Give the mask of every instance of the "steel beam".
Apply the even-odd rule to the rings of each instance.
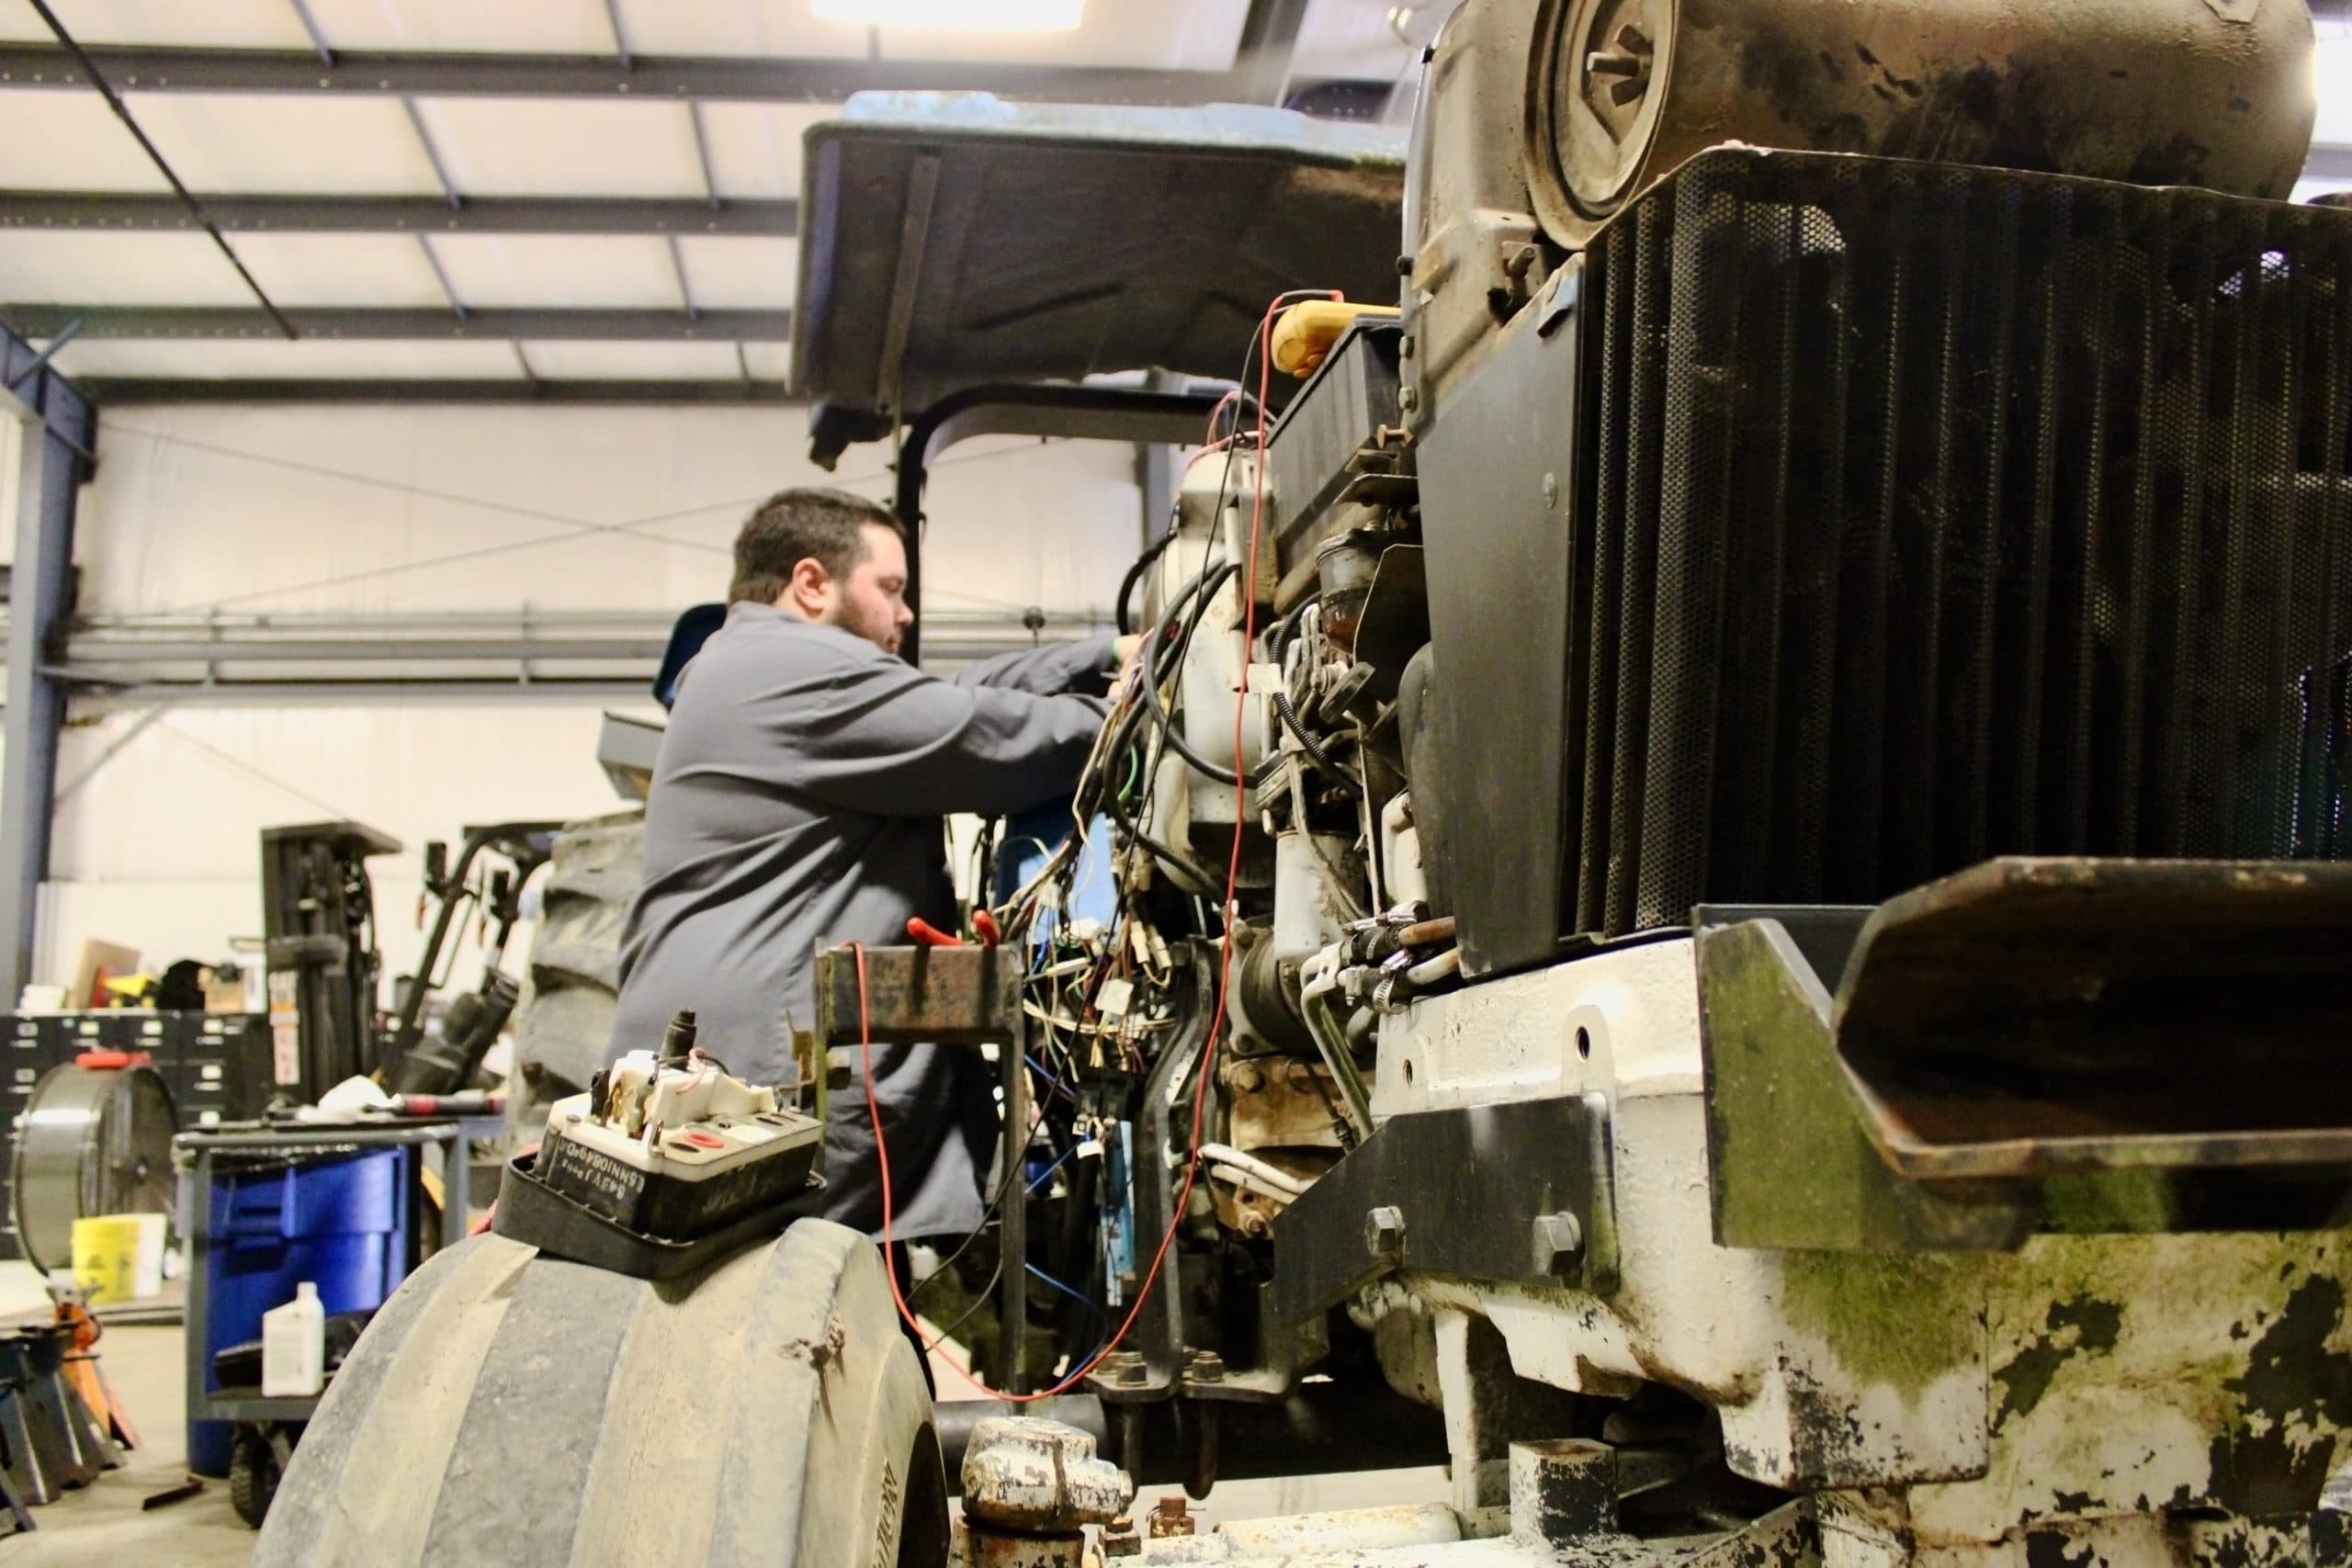
[[[372,96],[635,98],[660,101],[739,101],[836,103],[864,90],[977,91],[1058,101],[1185,105],[1246,98],[1259,80],[1245,65],[1227,72],[870,60],[639,55],[628,58],[515,53],[340,51],[326,63],[312,51],[86,45],[85,51],[108,81],[126,93],[319,93]],[[0,46],[0,86],[86,90],[92,84],[70,53],[54,46],[13,41]],[[1298,0],[1272,0],[1276,9]]]
[[[1135,450],[1135,470],[1140,503],[1139,528],[1139,547],[1148,548],[1161,533],[1171,526],[1181,478],[1178,463],[1181,447],[1163,444],[1138,444]]]
[[[718,201],[707,198],[650,199],[582,197],[469,198],[460,207],[433,197],[221,195],[204,197],[205,210],[227,232],[623,235],[791,237],[798,230],[797,200]],[[0,190],[0,228],[100,232],[194,232],[201,228],[176,197],[140,193]]]
[[[1310,0],[1254,0],[1244,19],[1238,41],[1233,73],[1240,84],[1235,97],[1240,102],[1280,105],[1285,101],[1295,47]]]
[[[635,678],[616,676],[503,678],[443,677],[330,679],[265,682],[155,681],[97,683],[75,687],[76,703],[99,707],[143,706],[158,703],[251,708],[303,705],[340,706],[376,702],[436,704],[453,701],[608,701],[649,697],[650,674]]]
[[[87,616],[75,621],[69,637],[50,636],[39,674],[85,700],[107,703],[194,701],[262,705],[285,701],[326,701],[337,696],[641,694],[647,691],[670,637],[673,615],[667,610],[628,608],[567,612],[413,612],[356,615],[232,612]],[[947,668],[1047,642],[1078,641],[1108,628],[1108,611],[1062,608],[1026,614],[973,609],[933,612],[927,648],[933,668]],[[9,638],[17,622],[0,627],[0,642]]]
[[[96,423],[95,412],[80,390],[47,365],[29,344],[10,334],[0,341],[7,405],[19,425],[6,683],[5,759],[0,761],[0,1003],[10,1006],[33,973],[40,890],[48,874],[58,746],[67,691],[46,669],[46,656],[68,615],[75,511],[80,488],[89,476]]]
[[[318,340],[525,340],[780,342],[789,338],[790,310],[710,310],[694,318],[680,310],[650,309],[481,309],[458,317],[445,310],[403,308],[327,308],[287,310],[298,338]],[[84,339],[265,339],[283,336],[276,321],[266,310],[238,307],[117,307],[28,303],[0,305],[0,315],[19,334],[36,339],[50,337],[77,320]]]
[[[1135,474],[1140,505],[1138,547],[1147,549],[1171,523],[1182,477],[1179,466],[1182,446],[1164,443],[1138,443],[1135,448]],[[1189,389],[1189,378],[1155,367],[1145,376],[1145,390],[1155,393],[1182,393]]]
[[[82,386],[100,406],[147,403],[261,403],[596,404],[719,404],[788,405],[797,401],[784,382],[732,379],[525,379],[521,378],[275,378],[232,379],[133,378],[88,378]]]

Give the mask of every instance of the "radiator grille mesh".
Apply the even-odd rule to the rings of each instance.
[[[2344,858],[2347,735],[2352,737],[2352,213],[1980,169],[1726,150],[1698,158],[1619,218],[1589,253],[1584,324],[1592,375],[1577,511],[1566,821],[1577,830],[1563,929],[1612,933],[1683,921],[1696,901],[1871,901],[1996,853]]]

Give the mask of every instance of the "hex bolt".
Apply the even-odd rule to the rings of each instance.
[[[1379,1206],[1368,1211],[1365,1223],[1364,1236],[1368,1252],[1374,1258],[1393,1258],[1401,1255],[1405,1231],[1405,1217],[1401,1210],[1393,1206]]]
[[[1532,1273],[1555,1277],[1574,1270],[1584,1248],[1581,1224],[1573,1213],[1562,1212],[1534,1216],[1531,1225]]]
[[[1397,397],[1399,406],[1406,410],[1412,410],[1418,405],[1419,396],[1417,389],[1409,384],[1399,388]]]

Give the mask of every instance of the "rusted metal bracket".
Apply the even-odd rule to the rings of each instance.
[[[905,947],[865,948],[865,1021],[875,1043],[983,1044],[1016,1043],[1023,1034],[1021,953],[1006,947]],[[826,1045],[855,1045],[861,1039],[861,1010],[856,955],[845,947],[820,951],[816,967],[817,1030]]]
[[[1860,1089],[1874,1142],[1894,1169],[1922,1179],[2018,1177],[2124,1168],[2352,1167],[2352,1075],[2343,1071],[2345,1041],[2352,1035],[2352,864],[2014,858],[1989,862],[1889,900],[1864,925],[1833,1010],[1838,1050]]]
[[[1005,1134],[998,1180],[1010,1194],[1001,1208],[1000,1243],[1007,1258],[1026,1257],[1026,1202],[1009,1192],[1025,1151],[1030,1105],[1026,1070],[1027,1035],[1022,1005],[1024,973],[1020,950],[998,946],[870,947],[863,951],[863,988],[859,953],[848,947],[820,949],[815,968],[816,1036],[824,1046],[902,1045],[1000,1046]],[[1025,1390],[1018,1352],[1026,1340],[1026,1271],[1016,1268],[1004,1269],[999,1293],[1004,1353],[995,1373],[998,1386],[1017,1393]],[[847,1091],[855,1104],[863,1091],[854,1088]]]
[[[2089,1233],[2295,1228],[2340,1223],[2352,1209],[2352,1088],[2337,1066],[2352,1010],[2352,865],[2000,859],[1896,897],[1868,917],[1835,993],[1780,919],[1700,919],[1697,948],[1715,1232],[1724,1246],[1885,1251],[2011,1249],[2037,1230]]]
[[[1322,1310],[1374,1279],[1396,1270],[1427,1270],[1479,1279],[1517,1280],[1609,1293],[1617,1287],[1618,1253],[1609,1109],[1604,1096],[1589,1095],[1396,1115],[1291,1204],[1275,1223],[1275,1272],[1267,1301],[1283,1321],[1293,1322]]]

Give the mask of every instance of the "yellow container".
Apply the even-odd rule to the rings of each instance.
[[[77,1281],[89,1289],[92,1304],[121,1303],[160,1293],[167,1218],[156,1213],[79,1217],[74,1222],[71,1241],[73,1271]]]
[[[1272,358],[1275,369],[1303,379],[1319,367],[1336,342],[1359,316],[1396,319],[1398,309],[1330,300],[1311,300],[1291,306],[1278,317],[1272,334]]]

